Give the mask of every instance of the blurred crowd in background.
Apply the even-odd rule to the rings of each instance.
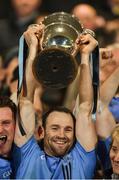
[[[84,28],[88,28],[92,30],[96,33],[96,37],[99,43],[99,48],[102,50],[100,56],[100,82],[103,83],[119,65],[119,4],[119,0],[103,0],[105,1],[97,0],[38,0],[1,0],[0,3],[0,96],[9,96],[16,91],[17,87],[18,77],[18,59],[19,39],[23,33],[27,28],[30,24],[37,23],[43,20],[44,17],[50,14],[55,12],[62,11],[70,13],[75,15],[79,20],[83,24]],[[46,106],[50,105],[60,105],[65,102],[67,94],[67,90],[66,88],[57,90],[46,89],[43,93],[39,92],[39,98]],[[104,54],[107,50],[107,47],[109,53]],[[37,108],[37,101],[36,104],[36,110]],[[118,90],[116,94],[118,96]]]
[[[1,0],[0,3],[0,96],[11,96],[12,93],[17,91],[18,77],[18,59],[19,43],[19,39],[23,33],[27,28],[30,24],[39,23],[43,20],[44,17],[52,13],[62,11],[73,14],[77,17],[84,27],[93,30],[99,43],[100,55],[100,85],[102,85],[106,80],[119,66],[119,0],[103,0],[105,1],[97,0]],[[36,97],[34,97],[34,106],[40,118],[42,113],[49,106],[61,105],[63,104],[67,106],[72,110],[74,103],[75,90],[73,84],[69,89],[65,88],[61,89],[50,89],[46,88],[45,91],[36,91]],[[117,123],[119,122],[119,87],[118,87],[114,96],[110,103],[109,108],[113,115]],[[36,138],[38,138],[42,131],[39,125],[41,121],[37,121]],[[69,97],[68,102],[67,99],[68,95]],[[42,108],[41,102],[43,104]]]

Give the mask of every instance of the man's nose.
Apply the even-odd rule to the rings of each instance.
[[[60,137],[65,137],[65,134],[63,129],[60,129],[59,134]]]

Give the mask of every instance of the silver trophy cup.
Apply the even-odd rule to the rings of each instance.
[[[63,88],[69,85],[75,78],[77,74],[77,71],[78,67],[76,58],[72,55],[75,50],[74,45],[75,47],[75,42],[79,34],[83,32],[83,28],[81,24],[78,19],[70,14],[63,12],[57,12],[59,13],[54,13],[44,18],[43,25],[44,23],[45,27],[43,35],[42,46],[42,50],[34,61],[33,66],[33,73],[37,81],[43,84],[44,86],[52,88]]]

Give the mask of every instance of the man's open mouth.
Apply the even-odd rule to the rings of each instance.
[[[1,145],[5,144],[7,140],[7,136],[5,135],[0,135],[0,145]]]

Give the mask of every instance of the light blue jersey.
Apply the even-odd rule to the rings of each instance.
[[[77,142],[70,152],[65,156],[61,158],[51,157],[47,156],[44,152],[38,145],[35,139],[32,137],[27,143],[20,148],[17,148],[14,152],[16,156],[17,160],[15,172],[15,178],[20,179],[71,179],[91,179],[93,178],[96,164],[96,155],[95,150],[94,150],[90,152],[86,152],[82,146]]]
[[[6,179],[10,179],[10,176],[12,172],[10,164],[10,161],[6,160],[7,159],[0,158],[0,179],[3,179],[1,180]]]

